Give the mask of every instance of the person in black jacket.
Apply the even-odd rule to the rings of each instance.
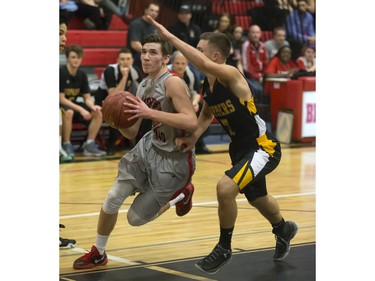
[[[170,32],[183,41],[196,48],[198,41],[199,43],[199,38],[201,34],[201,29],[198,25],[194,24],[191,20],[192,18],[192,14],[191,9],[189,5],[181,5],[178,11],[177,15],[178,21],[169,27]]]

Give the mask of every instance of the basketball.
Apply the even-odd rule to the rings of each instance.
[[[108,96],[103,100],[102,104],[102,108],[103,120],[110,126],[116,129],[123,129],[131,127],[138,119],[130,120],[126,120],[133,115],[123,111],[129,108],[123,104],[126,100],[126,96],[130,95],[133,96],[130,92],[122,91]]]

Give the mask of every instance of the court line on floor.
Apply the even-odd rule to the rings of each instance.
[[[314,192],[309,192],[301,193],[289,194],[275,195],[272,197],[276,198],[295,197],[299,197],[315,195],[316,194],[315,190]],[[74,215],[60,216],[60,220],[64,219],[68,219],[81,217],[85,217],[98,216],[100,212],[92,212],[94,213],[78,214]],[[216,201],[210,201],[206,202],[203,202],[193,203],[193,206],[200,206],[218,204],[218,202]],[[245,202],[248,200],[245,198],[240,198],[235,200],[237,201],[235,202]],[[120,210],[119,213],[125,213],[129,210],[127,209],[125,210]]]
[[[144,268],[165,273],[182,277],[189,278],[193,280],[202,281],[209,281],[214,279],[209,279],[205,277],[195,275],[175,270],[166,268],[156,265],[144,265]],[[141,263],[130,261],[130,260],[111,255],[107,255],[107,259],[111,260],[133,266],[142,265]],[[70,250],[75,251],[81,253],[87,253],[87,251],[81,248],[79,248],[75,247]]]

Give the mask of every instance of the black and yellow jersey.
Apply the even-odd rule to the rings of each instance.
[[[257,148],[261,147],[271,155],[273,155],[273,150],[278,142],[276,138],[271,133],[267,132],[265,121],[258,115],[253,96],[250,101],[245,101],[239,98],[228,88],[223,85],[217,80],[215,81],[212,92],[210,91],[208,79],[206,78],[203,84],[202,93],[203,97],[211,112],[222,126],[231,139],[231,148],[237,151]]]

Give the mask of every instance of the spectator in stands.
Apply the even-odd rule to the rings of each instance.
[[[203,101],[201,101],[200,91],[201,87],[201,83],[194,71],[193,72],[189,66],[189,63],[185,56],[178,50],[173,53],[172,63],[167,66],[171,71],[171,72],[175,74],[184,80],[189,89],[191,96],[192,103],[195,111],[198,117],[203,105]],[[195,154],[208,154],[212,153],[207,147],[203,139],[207,134],[200,136],[195,145]]]
[[[201,28],[197,25],[191,21],[192,17],[191,7],[188,5],[180,5],[177,15],[177,22],[172,25],[168,28],[170,32],[180,39],[192,46],[196,47],[199,41],[199,37],[201,34]]]
[[[242,61],[242,46],[244,42],[243,35],[243,29],[240,25],[234,24],[236,25],[231,26],[231,31],[229,35],[230,38],[232,43],[232,47],[231,52],[228,58],[227,59],[226,63],[235,67],[239,69],[242,74],[244,74],[244,71]]]
[[[311,14],[307,11],[308,5],[307,0],[297,0],[298,9],[294,11],[287,15],[285,25],[287,33],[287,39],[290,44],[292,52],[292,57],[295,61],[301,54],[301,50],[304,44],[315,44],[315,31],[313,18]]]
[[[268,61],[265,48],[264,43],[260,41],[261,35],[261,28],[257,25],[253,25],[249,27],[248,36],[248,40],[246,46],[244,42],[245,49],[244,52],[245,56],[244,60],[246,60],[246,68],[244,64],[244,71],[245,75],[248,79],[250,85],[254,91],[255,101],[258,102],[262,102],[263,96],[263,77],[265,68],[268,63]]]
[[[226,13],[224,13],[220,16],[218,24],[214,31],[212,32],[219,32],[227,34],[230,34],[231,18],[230,14]]]
[[[128,48],[124,47],[125,48],[121,48],[118,54],[117,63],[111,64],[106,68],[102,74],[100,79],[99,86],[95,93],[95,104],[101,106],[104,99],[108,96],[120,91],[127,91],[132,93],[135,95],[136,91],[141,80],[142,80],[140,70],[133,66],[134,59],[133,58],[131,52]],[[113,155],[115,151],[116,142],[121,136],[120,132],[116,129],[109,127],[109,138],[106,146],[107,148],[107,155]]]
[[[280,26],[284,26],[286,17],[289,13],[293,11],[293,7],[292,5],[294,0],[264,0],[264,11],[265,21],[266,25],[262,29],[268,30],[272,30],[276,27]]]
[[[292,78],[295,73],[300,69],[296,63],[292,58],[292,54],[291,49],[289,46],[284,46],[279,49],[279,50],[277,54],[271,59],[268,65],[265,70],[265,74],[266,78]]]
[[[129,26],[127,38],[127,47],[131,50],[134,60],[134,64],[137,68],[142,69],[141,64],[140,57],[141,47],[142,49],[141,41],[144,36],[149,34],[153,34],[157,33],[156,28],[147,20],[146,16],[148,15],[154,19],[158,17],[160,9],[160,5],[155,2],[150,2],[144,11],[144,15],[140,17],[133,20],[132,21]]]
[[[110,23],[110,19],[99,6],[100,1],[92,0],[78,0],[76,1],[77,3],[78,9],[75,13],[78,17],[83,18],[85,19],[83,23],[87,29],[105,30],[108,29],[109,23]]]
[[[296,62],[300,69],[306,70],[308,72],[316,72],[316,67],[315,50],[315,46],[313,45],[308,45],[303,48],[303,55],[298,58]]]
[[[265,42],[265,46],[268,60],[269,60],[278,52],[279,48],[280,48],[285,45],[289,45],[289,43],[286,39],[286,31],[284,27],[280,26],[274,28],[273,33],[273,38]]]
[[[192,15],[191,6],[187,5],[180,5],[177,15],[177,22],[169,27],[170,32],[180,39],[192,46],[195,47],[199,41],[199,38],[201,34],[201,28],[197,25],[191,21]],[[204,80],[204,75],[196,69],[193,65],[189,63],[189,67],[195,74],[199,80]]]
[[[108,13],[114,14],[118,16],[122,19],[124,23],[128,25],[131,21],[132,20],[132,16],[128,14],[127,13],[126,9],[122,6],[119,5],[119,1],[111,0],[97,0],[98,4],[99,2],[99,7],[100,7],[104,8],[107,12]]]
[[[95,141],[96,138],[102,123],[102,119],[101,106],[95,105],[91,95],[87,75],[84,71],[79,68],[82,61],[83,53],[82,47],[78,45],[72,45],[67,47],[65,52],[67,60],[67,65],[60,68],[60,106],[63,111],[63,148],[70,156],[74,157],[74,148],[70,141],[73,123],[76,122],[81,122],[88,125],[88,134],[87,139],[83,146],[85,156],[102,156],[106,155],[106,152],[99,149]],[[78,100],[79,96],[84,99],[84,103]]]

